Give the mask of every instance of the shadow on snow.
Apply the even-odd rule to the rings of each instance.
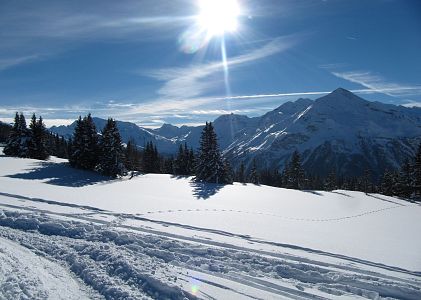
[[[203,199],[205,200],[219,192],[224,186],[223,184],[199,182],[193,180],[189,183],[193,188],[193,195],[198,199]]]
[[[75,169],[69,169],[68,163],[62,163],[44,162],[35,163],[33,169],[26,173],[20,173],[11,175],[7,175],[6,177],[22,179],[35,180],[47,180],[46,183],[54,185],[72,187],[81,187],[95,184],[112,180],[111,178],[100,175],[92,171],[81,170]]]

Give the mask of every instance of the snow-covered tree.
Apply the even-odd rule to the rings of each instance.
[[[232,182],[229,177],[226,171],[225,165],[218,147],[217,138],[216,134],[213,127],[212,123],[207,122],[202,132],[200,140],[200,146],[196,163],[196,168],[195,172],[197,181],[202,181],[214,183],[221,183],[223,184]]]
[[[99,163],[97,168],[100,173],[107,176],[116,177],[125,173],[124,160],[123,146],[119,132],[115,121],[111,118],[109,118],[103,130],[102,131],[102,135],[100,139],[99,146],[100,152]]]

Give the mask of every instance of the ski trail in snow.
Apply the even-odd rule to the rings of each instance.
[[[65,268],[57,264],[37,255],[21,245],[0,237],[0,299],[95,299],[100,297],[91,291],[87,291]]]
[[[396,272],[417,276],[421,276],[421,272],[407,270],[399,267],[392,266],[357,258],[310,248],[296,245],[264,240],[252,237],[248,235],[238,234],[221,230],[212,229],[177,223],[157,220],[131,215],[115,213],[104,213],[116,217],[117,219],[112,221],[102,220],[92,217],[88,217],[92,214],[75,214],[51,212],[52,211],[2,204],[1,206],[44,213],[45,214],[67,217],[83,221],[106,225],[108,227],[127,229],[145,233],[154,234],[176,239],[215,246],[228,248],[236,250],[251,251],[264,255],[282,257],[292,259],[297,257],[280,254],[276,254],[262,250],[257,250],[216,241],[170,233],[143,227],[127,225],[123,225],[124,219],[133,219],[139,221],[148,222],[166,226],[173,226],[194,231],[205,232],[228,237],[243,239],[254,243],[271,245],[285,249],[297,250],[319,255],[336,258],[341,260],[379,268]],[[347,269],[357,271],[358,269],[338,264],[334,266],[339,269]],[[304,258],[299,258],[305,262],[309,262],[315,264],[325,264],[321,262],[308,260]],[[399,206],[379,210],[379,211],[401,207]],[[98,217],[97,213],[95,216]]]
[[[317,299],[330,299],[332,295],[364,296],[374,300],[380,297],[388,297],[418,300],[421,296],[420,281],[415,279],[402,279],[374,272],[370,274],[353,270],[339,269],[329,263],[324,265],[297,257],[284,258],[264,255],[245,249],[240,250],[227,247],[216,247],[198,243],[194,244],[157,235],[148,235],[73,220],[55,219],[50,216],[33,213],[12,212],[0,210],[0,236],[17,242],[65,265],[87,285],[107,298],[143,297],[181,299],[185,298],[196,299],[184,291],[189,288],[181,278],[187,274],[188,270],[200,272],[213,277],[212,284],[204,282],[208,289],[224,289],[225,284],[217,283],[226,280],[230,286],[238,286],[230,292],[247,297],[241,290],[247,287],[251,299],[253,294],[264,295],[268,298]]]

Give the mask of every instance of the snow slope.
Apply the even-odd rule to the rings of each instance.
[[[189,178],[180,178],[167,175],[139,175],[131,179],[112,180],[87,172],[71,169],[61,160],[54,158],[48,162],[0,156],[0,280],[10,268],[18,270],[21,266],[12,264],[11,254],[21,250],[23,257],[35,257],[43,264],[59,264],[62,269],[45,267],[45,273],[32,272],[17,274],[11,282],[28,282],[30,298],[43,299],[43,293],[51,293],[61,288],[65,291],[82,284],[80,295],[63,292],[60,297],[81,298],[85,297],[179,299],[188,298],[215,299],[344,299],[389,297],[401,299],[421,299],[421,240],[417,238],[421,229],[421,208],[418,204],[380,195],[367,195],[358,192],[342,191],[327,192],[311,191],[304,192],[261,186],[235,184],[227,186],[203,185],[192,182]],[[58,271],[70,287],[66,288],[59,282],[52,282],[50,287],[42,285],[44,276],[55,276]],[[0,299],[9,297],[10,291],[23,294],[19,289],[3,289],[0,281]],[[23,260],[18,263],[26,266],[28,261]]]

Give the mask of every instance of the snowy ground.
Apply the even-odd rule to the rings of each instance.
[[[231,186],[202,185],[191,182],[189,178],[175,178],[168,175],[141,175],[128,179],[110,181],[91,173],[71,169],[61,160],[55,159],[45,162],[0,156],[0,299],[196,299],[308,299],[377,299],[382,298],[421,299],[421,206],[394,198],[346,191],[322,192],[314,191],[304,192],[261,186],[235,184]]]

